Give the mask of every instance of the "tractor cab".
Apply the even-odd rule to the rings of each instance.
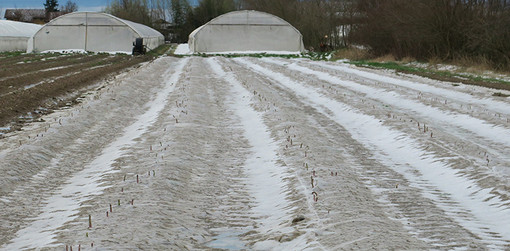
[[[146,53],[146,48],[143,43],[143,38],[136,38],[134,42],[133,43],[133,48],[132,55],[138,55],[142,54],[142,55]]]

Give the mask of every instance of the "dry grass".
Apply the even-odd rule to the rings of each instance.
[[[342,49],[337,51],[333,56],[333,59],[347,59],[355,61],[371,59],[372,57],[369,52],[365,49],[358,48],[354,47],[350,46],[352,47]]]
[[[488,71],[493,71],[495,70],[491,65],[490,61],[487,58],[483,57],[478,57],[474,58],[470,57],[460,57],[455,59],[450,62],[453,66],[454,65],[461,67],[464,71],[480,74],[481,74]]]
[[[352,46],[351,47],[342,49],[337,51],[334,55],[333,60],[342,59],[347,59],[353,61],[358,61],[367,60],[375,62],[393,62],[406,63],[415,62],[417,59],[410,57],[405,57],[399,60],[397,60],[395,56],[391,54],[386,55],[377,57],[373,56],[367,49],[359,48]]]
[[[378,62],[395,62],[398,60],[391,54],[387,54],[383,56],[380,56],[371,60],[371,61]]]
[[[494,67],[490,60],[483,56],[477,57],[471,57],[463,56],[447,61],[443,60],[437,57],[431,58],[428,61],[428,69],[436,70],[440,70],[446,66],[452,66],[446,70],[456,73],[464,74],[466,73],[474,75],[489,77],[500,78],[503,76],[508,76],[510,72],[510,69],[505,70]]]
[[[402,63],[407,63],[416,62],[417,60],[415,58],[411,57],[407,56],[409,57],[405,57],[400,60]]]
[[[439,57],[435,56],[428,59],[427,62],[429,65],[430,69],[438,69],[446,65],[450,65],[457,69],[456,72],[471,73],[481,75],[490,72],[501,74],[506,74],[510,73],[510,69],[506,70],[496,69],[489,59],[483,56],[477,57],[460,56],[452,60],[446,61]],[[351,47],[338,50],[333,56],[333,60],[346,59],[353,61],[366,61],[383,63],[390,62],[395,62],[399,64],[406,64],[418,61],[412,57],[406,57],[399,59],[391,54],[375,57],[369,50],[352,46]]]

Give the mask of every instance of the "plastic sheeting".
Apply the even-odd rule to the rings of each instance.
[[[198,28],[189,35],[188,43],[191,51],[194,53],[228,52],[233,51],[249,51],[256,52],[279,51],[300,52],[304,51],[302,36],[299,31],[287,22],[276,16],[262,12],[248,10],[231,12],[220,16],[212,20],[206,24]]]
[[[36,33],[41,27],[41,25],[5,20],[0,20],[0,51],[25,51],[27,48],[27,43],[28,39]]]
[[[114,16],[104,13],[88,12],[75,12],[60,17],[53,20],[41,28],[33,37],[29,42],[28,48],[27,52],[37,51],[79,49],[94,52],[132,52],[133,44],[136,38],[143,38],[147,50],[152,50],[164,43],[164,38],[162,34],[155,30],[147,26],[118,18]]]

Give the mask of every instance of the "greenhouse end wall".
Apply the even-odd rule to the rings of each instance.
[[[36,33],[42,26],[35,24],[21,22],[6,20],[0,20],[0,52],[9,51],[25,51],[27,48],[27,43],[28,39]]]
[[[293,51],[298,52],[302,50],[302,45],[301,38],[297,36],[295,31],[292,27],[284,26],[261,26],[239,25],[206,25],[197,33],[192,44],[194,51],[201,52],[212,52],[241,51]]]
[[[28,37],[0,37],[0,51],[25,51],[27,48],[27,43],[29,39]]]
[[[301,33],[286,21],[276,16],[262,12],[250,10],[243,10],[228,13],[220,16],[193,31],[189,36],[188,45],[192,53],[237,52],[303,52],[304,50]]]

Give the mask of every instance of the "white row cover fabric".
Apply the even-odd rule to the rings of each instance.
[[[301,33],[286,21],[276,16],[262,12],[249,10],[231,12],[220,16],[193,31],[189,36],[188,42],[191,52],[196,53],[233,52],[231,51],[248,52],[268,52],[275,51],[304,52],[304,47]]]
[[[70,50],[75,49],[96,52],[132,52],[133,44],[136,38],[143,38],[144,44],[149,51],[164,43],[164,36],[157,31],[147,26],[118,18],[114,16],[105,13],[89,12],[74,12],[54,19],[42,27],[29,41],[27,52],[37,51],[38,52],[49,50]]]
[[[27,43],[28,39],[36,33],[41,27],[41,25],[34,24],[28,23],[11,21],[7,20],[0,20],[0,51],[25,51],[27,48]]]

